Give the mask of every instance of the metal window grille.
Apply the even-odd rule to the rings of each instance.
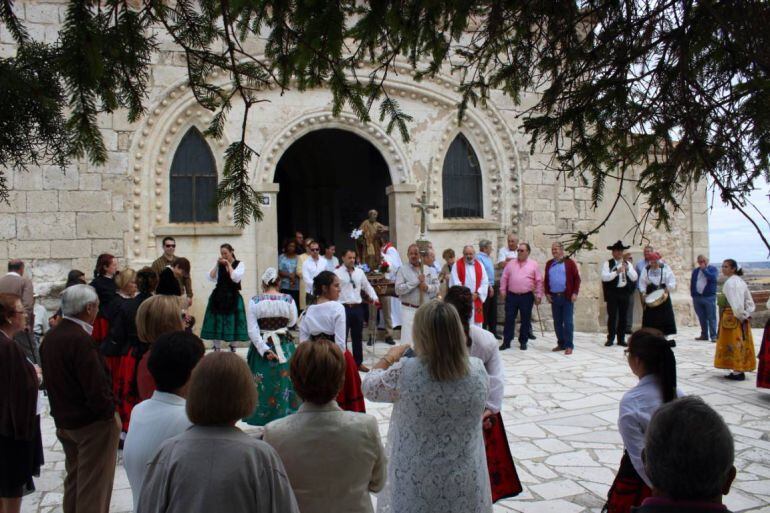
[[[443,218],[483,218],[482,188],[482,178],[478,159],[470,143],[462,134],[458,134],[450,146],[444,161],[442,174],[443,200]]]
[[[194,126],[183,137],[177,149],[172,162],[170,173],[170,203],[169,218],[170,222],[218,222],[218,215],[215,200],[217,181],[217,173],[215,160],[209,146],[200,132]]]

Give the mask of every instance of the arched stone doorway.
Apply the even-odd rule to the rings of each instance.
[[[279,244],[287,238],[293,236],[295,230],[300,230],[306,235],[337,246],[338,256],[344,249],[354,247],[354,242],[350,237],[350,232],[360,224],[370,209],[377,209],[382,224],[390,224],[389,208],[386,190],[391,184],[391,175],[385,160],[376,147],[364,138],[350,131],[334,128],[324,128],[307,133],[294,142],[283,154],[277,164],[273,183],[280,184],[277,196],[277,233]]]

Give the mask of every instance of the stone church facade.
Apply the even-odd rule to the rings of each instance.
[[[549,168],[550,151],[540,147],[530,155],[528,141],[521,129],[520,113],[535,102],[535,93],[523,94],[521,106],[495,92],[486,106],[470,108],[462,125],[457,125],[458,80],[449,74],[417,83],[405,65],[385,81],[387,90],[414,119],[409,125],[411,140],[405,143],[396,132],[389,134],[377,119],[364,125],[348,112],[332,116],[330,91],[289,92],[267,91],[262,96],[269,101],[253,107],[247,141],[261,156],[253,161],[252,186],[264,195],[263,220],[241,228],[234,226],[229,208],[220,209],[214,222],[172,222],[171,168],[183,137],[193,129],[204,132],[213,114],[198,106],[187,84],[183,53],[167,41],[155,57],[146,117],[129,124],[123,111],[98,117],[109,155],[107,164],[100,167],[81,160],[63,170],[46,166],[22,172],[8,171],[11,204],[0,204],[0,266],[9,258],[21,258],[29,262],[38,291],[53,298],[69,270],[76,267],[90,275],[97,255],[106,251],[119,257],[121,266],[142,267],[158,257],[163,236],[176,237],[178,254],[191,259],[195,295],[194,312],[200,319],[212,286],[203,277],[214,263],[220,243],[229,242],[248,269],[243,282],[244,298],[255,294],[264,268],[276,265],[280,241],[279,196],[290,184],[277,179],[277,169],[284,155],[303,137],[324,130],[338,130],[356,135],[376,150],[384,163],[374,181],[388,185],[373,192],[386,207],[391,237],[405,260],[406,246],[418,236],[420,217],[412,205],[425,190],[436,207],[428,216],[427,235],[439,254],[447,247],[460,253],[463,245],[491,239],[496,251],[510,232],[533,245],[532,257],[542,265],[549,257],[554,234],[590,228],[607,213],[608,205],[591,210],[591,190]],[[673,268],[679,285],[673,297],[679,323],[693,323],[689,298],[689,272],[697,254],[708,254],[707,193],[702,186],[688,192],[669,232],[652,230],[646,235]],[[630,208],[619,209],[593,241],[597,249],[576,254],[583,281],[575,315],[576,330],[600,330],[605,322],[599,276],[602,263],[610,256],[604,247],[619,239],[630,241],[629,230],[642,208],[631,201],[635,191],[626,184]],[[475,154],[479,175],[480,215],[472,218],[446,215],[444,165],[450,147],[460,133]],[[32,37],[54,40],[63,11],[62,3],[19,3]],[[232,110],[222,141],[207,141],[216,172],[222,173],[224,148],[237,136],[241,124],[237,107]],[[346,147],[328,147],[314,160],[322,170],[327,155],[344,155]],[[0,31],[0,55],[10,55],[14,50],[7,32]],[[635,259],[641,258],[641,245],[632,248]],[[335,226],[336,238],[350,227]],[[549,307],[543,306],[543,317],[550,317]],[[613,198],[612,183],[604,197]],[[350,241],[333,240],[339,247]],[[225,76],[214,77],[225,85]]]

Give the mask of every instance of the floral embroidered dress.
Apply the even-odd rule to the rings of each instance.
[[[724,304],[726,302],[720,319],[714,364],[716,368],[725,369],[741,372],[750,372],[756,369],[756,356],[749,319],[756,308],[746,283],[739,277],[735,275],[728,278],[723,285]]]
[[[432,379],[427,368],[419,357],[402,359],[387,370],[379,369],[371,371],[363,380],[364,397],[372,401],[394,403],[388,438],[389,457],[387,486],[378,496],[377,511],[403,513],[492,513],[492,503],[481,420],[488,394],[488,377],[481,359],[470,357],[469,373],[461,379],[443,382]]]
[[[289,294],[278,294],[259,294],[250,300],[247,311],[248,332],[251,343],[248,350],[247,361],[253,373],[258,393],[258,403],[254,412],[243,420],[252,425],[263,425],[293,413],[298,409],[300,402],[294,391],[289,373],[290,361],[295,350],[295,346],[287,329],[297,323],[297,308],[293,299]],[[278,360],[268,360],[264,355],[268,350],[277,356]]]

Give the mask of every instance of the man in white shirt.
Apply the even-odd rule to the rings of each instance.
[[[124,465],[133,496],[134,512],[137,506],[148,463],[153,459],[163,442],[168,439],[180,434],[192,425],[186,414],[186,400],[191,372],[204,355],[205,349],[203,343],[198,337],[190,333],[180,331],[161,335],[154,344],[148,362],[150,372],[155,380],[157,388],[150,399],[142,402],[133,408],[128,432],[124,446],[123,455]]]
[[[387,344],[394,345],[393,332],[394,326],[400,326],[401,322],[401,303],[397,297],[385,297],[381,302],[381,309],[385,331],[385,341]],[[383,260],[388,264],[389,269],[385,276],[390,280],[395,281],[397,271],[402,265],[402,260],[395,246],[391,242],[387,241],[387,236],[383,233],[382,238],[386,241],[381,251]],[[373,326],[377,324],[370,319]]]
[[[518,250],[518,237],[510,233],[507,237],[507,246],[499,248],[497,262],[495,267],[498,269],[504,269],[508,262],[517,258]]]
[[[607,306],[607,325],[608,337],[605,346],[612,346],[616,337],[618,345],[626,347],[625,336],[628,307],[632,292],[636,289],[637,273],[633,266],[623,260],[623,251],[629,248],[619,240],[613,245],[606,248],[612,251],[612,258],[603,264],[601,276],[605,302]]]
[[[306,259],[302,266],[302,278],[306,286],[306,301],[308,305],[312,304],[312,300],[313,282],[316,276],[326,269],[327,261],[320,257],[320,247],[318,242],[313,241],[308,246],[309,258]]]
[[[451,273],[450,286],[461,285],[469,289],[473,295],[473,311],[471,320],[476,326],[481,327],[484,319],[483,312],[483,304],[486,300],[489,289],[489,280],[484,266],[475,258],[475,249],[470,245],[466,245],[463,249],[463,259],[453,266]]]
[[[402,308],[401,312],[402,316],[401,343],[412,343],[412,328],[414,316],[419,305],[436,297],[438,293],[439,285],[438,275],[432,267],[422,265],[418,244],[411,244],[408,249],[407,254],[409,262],[398,270],[395,282],[395,290],[401,302]]]
[[[333,273],[340,264],[339,259],[335,256],[336,248],[335,244],[329,244],[324,247],[324,253],[322,258],[326,263],[326,267],[325,269]]]
[[[354,359],[360,371],[368,372],[369,368],[363,365],[363,359],[362,336],[365,312],[361,294],[362,290],[373,303],[378,301],[377,295],[362,269],[355,267],[356,257],[356,251],[349,249],[342,256],[343,264],[335,272],[340,282],[341,292],[338,300],[345,307],[346,323],[346,333],[350,332]]]

